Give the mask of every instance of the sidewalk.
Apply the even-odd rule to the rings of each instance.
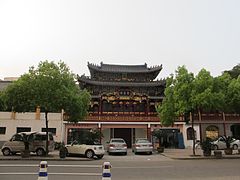
[[[195,152],[195,156],[193,156],[193,152],[192,148],[188,148],[184,149],[166,149],[165,148],[164,153],[161,154],[172,159],[186,160],[191,159],[216,159],[215,155],[214,157],[214,153],[212,150],[212,155],[210,156],[203,156],[203,153],[201,149],[196,149]],[[240,153],[239,155],[238,150],[233,150],[233,154],[231,155],[225,155],[224,150],[220,150],[218,151],[222,151],[222,159],[240,159]]]
[[[197,155],[193,156],[193,152],[191,148],[188,148],[184,149],[164,149],[164,152],[160,154],[158,154],[168,158],[178,160],[188,160],[211,159],[216,159],[212,150],[212,155],[207,157],[203,156],[202,150],[200,149],[196,149],[196,154]],[[50,153],[49,154],[47,157],[43,157],[37,156],[33,152],[29,158],[22,158],[20,154],[19,154],[12,156],[3,156],[1,152],[0,153],[0,160],[41,160],[66,161],[90,161],[93,159],[88,159],[84,157],[66,157],[65,159],[61,159],[59,156],[59,151],[55,151]],[[222,151],[222,159],[240,159],[240,155],[238,152],[238,150],[234,150],[232,155],[225,155],[223,149]],[[134,156],[134,154],[130,154],[130,153],[126,156]],[[110,159],[112,158],[106,154],[107,155],[104,155]],[[157,155],[157,154],[154,153],[152,157],[153,158],[154,158],[154,154]]]

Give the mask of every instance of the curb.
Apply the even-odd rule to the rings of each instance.
[[[224,156],[220,158],[218,158],[214,156],[207,157],[203,156],[199,156],[193,157],[194,156],[184,157],[174,157],[162,154],[163,156],[176,160],[214,160],[229,159],[240,159],[240,156]]]
[[[4,157],[0,157],[0,161],[5,161],[3,160],[8,161],[10,160],[15,161],[19,160],[30,161],[92,161],[96,159],[80,158],[82,157],[78,158],[73,157],[75,158],[73,158],[69,157],[71,158],[66,158],[62,159],[64,158],[54,157],[30,157],[26,158],[18,157],[11,157],[7,158],[9,157],[2,158]]]

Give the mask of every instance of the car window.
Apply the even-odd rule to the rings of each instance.
[[[114,139],[110,141],[113,143],[125,143],[124,140],[120,139]]]
[[[46,135],[44,135],[36,134],[34,139],[37,140],[42,141],[46,140]]]
[[[31,134],[27,137],[28,139],[28,141],[31,141],[29,142],[33,141],[34,137],[34,136],[35,135]]]
[[[225,140],[221,137],[220,136],[219,141],[223,141]]]
[[[135,141],[137,142],[135,143],[151,143],[146,139],[139,139]]]
[[[11,140],[14,141],[23,141],[23,139],[21,135],[19,134],[17,134],[13,136]]]

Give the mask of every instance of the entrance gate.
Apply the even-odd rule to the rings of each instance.
[[[122,138],[126,141],[128,149],[129,148],[131,148],[132,143],[131,132],[132,134],[132,129],[130,128],[114,128],[113,133],[114,131],[114,138]]]

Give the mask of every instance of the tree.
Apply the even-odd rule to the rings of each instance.
[[[76,122],[75,123],[84,119],[88,112],[88,109],[90,101],[90,96],[89,92],[88,92],[84,89],[85,90],[81,90],[77,89],[77,92],[73,93],[70,92],[68,98],[68,100],[64,106],[65,107],[64,109],[66,113],[68,116],[68,121],[72,122]]]
[[[237,79],[239,77],[240,73],[240,64],[237,65],[232,68],[234,69],[227,71],[223,71],[226,73],[227,73],[233,78]]]
[[[5,109],[4,95],[3,92],[0,91],[0,111],[6,110]]]
[[[173,85],[172,87],[173,80],[173,76],[167,78],[166,84],[166,88],[164,92],[165,96],[165,98],[163,100],[162,104],[158,105],[156,108],[156,110],[160,119],[162,125],[167,126],[169,126],[173,124],[175,120],[176,116],[175,111],[176,113],[175,107],[175,103],[173,97]]]
[[[75,84],[75,75],[71,73],[67,65],[60,61],[56,65],[53,61],[51,62],[45,61],[41,61],[37,68],[33,67],[33,66],[29,68],[29,72],[23,75],[15,82],[8,86],[5,92],[7,109],[9,110],[13,110],[18,112],[35,111],[36,107],[40,107],[45,113],[46,127],[47,137],[48,139],[48,112],[60,112],[63,108],[68,116],[70,121],[76,122],[82,120],[87,114],[87,109],[89,105],[90,96],[88,92],[84,91],[80,91],[79,87]],[[46,153],[48,153],[48,143],[46,143]]]
[[[166,131],[165,131],[161,129],[155,129],[152,133],[152,135],[158,139],[159,144],[159,148],[160,148],[162,143],[163,143],[164,138],[168,137],[167,136]]]
[[[189,73],[185,66],[182,66],[177,68],[175,78],[173,81],[174,91],[173,97],[175,101],[175,105],[176,111],[177,116],[184,116],[186,120],[187,119],[189,118],[190,113],[192,110],[191,93],[192,95],[193,83],[194,77],[193,73]]]
[[[231,80],[232,80],[230,75],[227,73],[223,73],[222,75],[214,78],[213,93],[214,93],[213,96],[215,104],[215,109],[222,112],[228,112],[230,111],[230,107],[228,103],[228,99],[227,94],[229,84],[230,86]]]
[[[239,109],[240,105],[240,77],[237,78],[239,79],[233,79],[229,85],[227,91],[227,101],[229,105],[231,110],[232,110],[232,112],[236,113],[240,113],[240,107]]]
[[[213,88],[214,82],[213,78],[210,74],[210,72],[204,69],[202,69],[195,78],[193,82],[193,89],[191,97],[192,97],[193,109],[198,110],[196,111],[201,112],[202,110],[209,111],[215,108],[215,98],[213,92]]]
[[[157,112],[158,112],[162,122],[165,124],[169,125],[173,123],[175,119],[176,116],[184,116],[186,120],[187,119],[189,118],[190,113],[192,110],[191,96],[192,92],[194,76],[193,73],[189,73],[186,68],[185,66],[180,66],[175,72],[175,79],[172,74],[171,77],[167,79],[167,86],[165,90],[165,97],[162,104],[157,108]],[[171,117],[165,117],[168,116],[171,115]]]

